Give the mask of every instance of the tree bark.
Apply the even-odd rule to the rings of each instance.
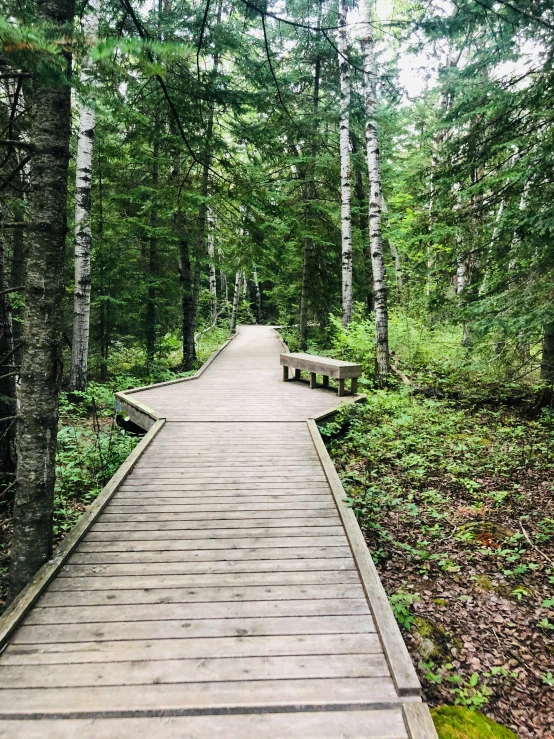
[[[215,112],[215,103],[211,101],[208,108],[208,119],[206,128],[201,187],[201,196],[202,200],[199,211],[198,222],[198,235],[196,247],[196,256],[195,260],[193,293],[194,301],[194,318],[196,326],[201,279],[202,264],[207,252],[206,235],[208,208],[207,201],[209,190],[209,178],[213,156],[212,148]],[[216,51],[213,58],[212,79],[216,82],[218,73],[220,57]],[[216,23],[219,27],[221,23],[222,7],[221,0],[218,5]]]
[[[194,306],[191,264],[189,249],[189,243],[185,220],[183,213],[178,211],[175,218],[176,229],[179,236],[181,293],[182,311],[183,353],[182,367],[183,371],[191,371],[194,367],[196,361],[195,340],[195,329]]]
[[[366,119],[365,127],[368,173],[370,189],[369,208],[369,238],[373,278],[373,290],[375,321],[376,363],[377,374],[381,379],[390,372],[388,341],[388,313],[386,281],[381,223],[382,193],[380,161],[376,115],[377,111],[376,94],[376,82],[377,78],[374,51],[374,42],[372,32],[372,18],[369,0],[362,0],[362,17],[366,22],[366,30],[361,40],[364,70],[365,113]]]
[[[211,303],[211,321],[214,326],[217,320],[218,305],[217,282],[215,259],[215,244],[214,240],[215,232],[215,218],[211,210],[208,210],[208,246],[209,268],[209,283]]]
[[[554,321],[545,325],[543,333],[541,366],[540,371],[540,378],[543,384],[539,394],[538,403],[539,407],[544,407],[548,406],[552,407],[554,399]]]
[[[304,244],[302,279],[300,307],[299,328],[299,347],[301,351],[305,351],[307,347],[308,309],[308,292],[309,270],[309,264],[311,257],[312,247],[313,243],[311,237],[305,237]]]
[[[14,598],[50,556],[52,551],[52,529],[56,442],[60,382],[62,373],[61,335],[63,289],[62,275],[67,227],[66,217],[71,111],[70,84],[47,87],[39,78],[35,83],[32,96],[34,114],[31,126],[31,141],[35,148],[32,163],[28,218],[28,260],[25,287],[25,313],[17,438],[18,463],[13,521],[10,579],[10,598]],[[37,6],[37,14],[40,20],[52,26],[60,26],[60,35],[67,36],[74,14],[74,0],[47,0]],[[68,43],[65,47],[66,74],[70,76],[71,60]]]
[[[93,152],[96,117],[94,106],[85,101],[80,110],[76,165],[75,218],[75,233],[74,256],[75,260],[74,309],[71,366],[69,385],[70,390],[85,391],[87,383],[88,356],[89,346],[91,287],[91,255],[92,241],[91,218],[91,199],[93,164]],[[100,0],[91,0],[90,12],[83,17],[83,30],[89,42],[94,43],[97,36],[99,22]],[[81,85],[86,86],[90,81],[90,60],[85,60],[80,76]]]
[[[15,419],[16,411],[16,364],[13,335],[11,302],[9,292],[9,281],[2,237],[2,233],[0,231],[0,415],[0,483],[7,482],[4,476],[13,474],[16,467],[15,437],[16,427]],[[12,479],[8,478],[10,484]]]
[[[314,80],[312,104],[313,116],[311,130],[311,155],[308,167],[304,171],[306,204],[305,215],[306,226],[310,233],[304,237],[302,280],[299,328],[299,343],[301,351],[305,351],[307,347],[309,286],[314,244],[313,236],[311,234],[314,219],[313,208],[313,203],[317,198],[315,183],[317,147],[317,129],[321,68],[321,58],[318,53],[315,60],[314,69]],[[321,24],[321,4],[319,4],[318,13],[318,30]],[[319,39],[319,30],[317,38]]]
[[[236,332],[237,319],[239,298],[241,281],[241,272],[239,269],[236,273],[235,280],[233,300],[230,328],[230,333],[232,334]]]
[[[152,182],[153,200],[150,211],[150,236],[148,242],[148,283],[145,322],[146,320],[146,354],[148,371],[150,371],[154,360],[156,339],[156,300],[157,296],[156,283],[158,272],[158,243],[156,231],[158,224],[158,208],[157,203],[159,179],[159,141],[157,132],[159,127],[159,117],[156,113],[154,120],[154,133],[152,154],[153,158],[152,173]]]
[[[338,33],[338,41],[340,85],[340,101],[339,124],[341,191],[341,235],[342,257],[342,325],[346,326],[350,323],[352,316],[352,283],[353,263],[351,229],[351,203],[350,160],[349,112],[350,102],[350,68],[348,60],[347,17],[347,0],[339,0]]]

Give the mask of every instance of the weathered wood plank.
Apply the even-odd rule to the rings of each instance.
[[[225,637],[273,636],[280,635],[351,634],[374,633],[375,629],[372,618],[366,615],[360,616],[323,616],[288,618],[289,617],[221,619],[154,621],[143,620],[133,623],[131,632],[128,623],[122,622],[40,625],[22,625],[13,638],[13,644],[69,643],[129,640],[132,635],[133,640],[178,639]]]
[[[353,583],[359,584],[359,578],[355,569],[349,570],[315,570],[244,573],[230,573],[158,575],[118,575],[106,577],[94,577],[82,576],[57,578],[50,587],[48,592],[67,591],[121,590],[140,588],[152,590],[167,588],[216,587],[221,588],[245,586],[306,585],[316,584],[322,586],[329,584],[339,585]]]
[[[199,564],[218,562],[222,561],[227,564],[254,561],[262,562],[267,561],[299,560],[348,559],[350,555],[350,550],[346,544],[333,546],[319,547],[293,547],[240,549],[187,550],[123,552],[104,552],[92,553],[76,551],[69,560],[69,564],[87,564],[92,565],[108,563],[171,563],[176,562],[184,564],[192,563]]]
[[[176,659],[133,661],[71,665],[46,664],[20,665],[5,665],[0,673],[0,691],[17,684],[19,689],[32,688],[74,688],[83,687],[149,685],[246,681],[269,680],[293,680],[300,679],[389,677],[386,661],[381,654],[349,655],[334,655],[332,660],[328,655],[273,656],[226,658]],[[252,684],[252,691],[256,692],[256,686]]]
[[[133,589],[93,591],[81,590],[77,592],[49,591],[41,598],[39,604],[40,608],[55,607],[71,607],[82,606],[148,604],[236,602],[251,602],[303,600],[320,600],[365,599],[364,590],[358,582],[354,584],[325,586],[304,584],[300,585],[223,587]]]
[[[285,656],[310,654],[323,655],[354,655],[383,654],[377,634],[366,634],[338,634],[298,635],[196,638],[168,640],[164,639],[147,641],[135,640],[72,643],[48,643],[36,645],[9,645],[3,656],[2,665],[65,664],[77,664],[86,663],[178,659],[197,659],[212,658]]]
[[[175,522],[164,530],[160,528],[159,524],[130,524],[123,526],[112,524],[98,524],[91,529],[87,536],[86,543],[115,541],[119,542],[146,541],[181,539],[199,540],[206,539],[226,539],[239,540],[251,538],[267,538],[308,537],[312,539],[320,536],[333,537],[344,537],[344,529],[331,520],[330,525],[321,525],[307,526],[305,519],[299,519],[298,525],[289,525],[295,519],[288,519],[288,526],[255,527],[251,526],[237,527],[226,527],[211,528],[204,526],[193,529],[189,527],[183,529],[183,523],[179,525]]]
[[[406,703],[403,707],[403,713],[408,735],[410,739],[438,739],[437,733],[427,704],[418,703]]]
[[[162,603],[104,606],[73,606],[40,608],[40,603],[28,616],[25,623],[31,625],[78,623],[137,622],[144,619],[153,620],[178,620],[214,618],[265,618],[283,616],[333,616],[369,614],[369,609],[365,597],[355,599],[268,601],[247,602],[212,602],[207,609],[205,603]]]
[[[169,739],[242,739],[248,737],[262,737],[266,739],[281,739],[285,737],[301,737],[307,739],[407,739],[400,708],[391,710],[361,710],[278,713],[260,713],[236,715],[212,715],[156,718],[80,719],[28,721],[0,721],[0,738],[5,739],[91,739],[135,739],[139,737],[163,737]]]
[[[213,712],[229,711],[234,708],[283,707],[300,710],[314,706],[372,706],[380,708],[397,700],[392,680],[381,677],[375,678],[355,678],[308,679],[202,683],[188,683],[185,691],[182,684],[117,686],[75,688],[62,690],[57,688],[25,689],[7,689],[2,692],[3,715],[46,715],[63,713],[73,716],[82,712],[97,714],[126,711],[139,713],[153,709],[160,712],[175,710],[209,709]]]
[[[192,550],[196,552],[207,549],[211,550],[226,549],[262,549],[260,556],[265,556],[265,548],[297,548],[308,547],[312,548],[326,547],[347,546],[345,534],[341,536],[318,536],[306,537],[290,535],[285,537],[277,537],[225,538],[197,539],[193,540],[183,539],[149,540],[145,538],[139,541],[122,541],[113,539],[109,541],[87,540],[79,545],[76,551],[80,553],[126,552],[143,552],[158,551],[163,552]]]
[[[59,572],[58,577],[110,577],[118,575],[160,575],[233,573],[248,572],[252,573],[271,572],[303,572],[329,570],[334,571],[356,570],[353,559],[349,556],[340,558],[326,558],[272,559],[262,560],[258,558],[252,560],[234,561],[221,560],[198,562],[174,562],[150,563],[146,562],[134,563],[78,564],[69,563]]]

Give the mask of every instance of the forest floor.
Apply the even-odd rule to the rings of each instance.
[[[433,706],[453,703],[478,709],[517,733],[518,737],[554,738],[554,481],[554,445],[552,413],[531,417],[527,405],[460,403],[421,397],[405,389],[368,390],[368,405],[353,407],[324,428],[330,451],[368,543],[409,650],[418,669],[426,700]]]

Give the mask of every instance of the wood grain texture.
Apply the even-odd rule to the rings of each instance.
[[[438,739],[438,737],[428,706],[422,703],[406,703],[403,707],[403,713],[406,726],[410,739]]]
[[[194,737],[370,737],[386,739],[421,739],[427,709],[398,677],[396,645],[390,637],[390,610],[375,572],[367,574],[367,548],[338,498],[345,496],[305,419],[334,411],[341,401],[331,390],[280,381],[279,355],[282,347],[272,328],[241,327],[236,337],[196,378],[126,392],[123,399],[145,427],[155,424],[81,528],[65,540],[63,560],[34,589],[32,598],[22,603],[17,620],[25,616],[0,657],[0,737],[133,736]]]
[[[285,737],[299,737],[306,739],[407,739],[400,709],[388,710],[337,710],[314,713],[287,712],[273,713],[251,713],[240,715],[212,715],[177,717],[71,719],[63,721],[43,720],[39,722],[23,721],[0,721],[0,738],[5,739],[81,739],[134,739],[138,737],[163,737],[167,739],[242,739],[250,738],[281,739]]]

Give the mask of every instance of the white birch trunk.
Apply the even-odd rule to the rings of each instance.
[[[341,187],[341,233],[342,255],[342,325],[346,326],[350,323],[352,316],[352,260],[351,215],[350,153],[349,124],[350,90],[350,68],[348,60],[347,17],[347,0],[340,0],[338,22],[338,57],[340,80],[340,101],[339,124]]]
[[[230,330],[231,334],[235,333],[237,320],[238,307],[242,273],[239,269],[236,273],[233,299],[231,319]]]
[[[218,301],[217,290],[217,282],[215,260],[215,218],[211,210],[208,210],[207,222],[208,230],[208,237],[207,242],[209,262],[209,283],[211,302],[211,320],[214,325],[217,320]]]
[[[73,331],[70,379],[69,386],[71,390],[85,390],[87,385],[91,284],[91,247],[92,243],[91,222],[91,198],[94,133],[96,120],[94,107],[84,102],[79,115],[79,127],[76,163],[75,220],[75,241],[74,246],[75,270]],[[100,0],[90,0],[90,12],[83,18],[83,29],[86,37],[91,44],[96,41],[99,21]],[[90,81],[90,59],[85,59],[83,64],[80,76],[81,85],[86,86]]]
[[[389,373],[388,328],[388,317],[386,284],[381,221],[382,190],[376,115],[377,110],[376,95],[376,86],[377,78],[375,61],[373,33],[371,24],[372,18],[369,0],[363,0],[361,7],[361,16],[366,25],[361,41],[364,69],[365,114],[366,118],[365,130],[368,172],[370,188],[369,207],[369,240],[372,266],[375,320],[376,360],[377,373],[381,378]]]
[[[466,258],[465,253],[459,253],[457,257],[456,285],[456,293],[460,296],[462,294],[466,286],[467,269]]]
[[[389,238],[388,241],[390,251],[394,261],[396,288],[397,286],[398,297],[400,300],[403,285],[402,268],[399,252],[394,243]],[[390,221],[388,217],[388,210],[384,196],[381,203],[382,209],[382,214],[386,216],[387,226],[390,230]]]

